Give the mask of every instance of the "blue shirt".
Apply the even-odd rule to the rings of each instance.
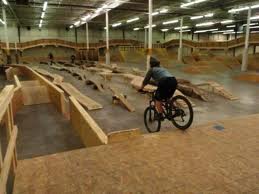
[[[173,76],[169,71],[164,68],[160,67],[152,67],[154,68],[150,68],[146,75],[144,80],[143,82],[143,86],[147,85],[150,82],[151,78],[155,81],[156,84],[158,84],[161,79],[164,78],[169,77],[173,77]]]

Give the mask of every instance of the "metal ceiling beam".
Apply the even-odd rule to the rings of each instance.
[[[48,5],[48,9],[50,8],[54,9],[63,8],[77,8],[85,10],[94,10],[98,8],[98,6],[81,5],[75,4],[68,4],[50,3],[49,1]],[[139,9],[125,8],[117,7],[116,10],[125,11],[130,11],[142,13],[146,13],[149,11],[145,9]],[[26,7],[30,6],[31,7],[38,8],[42,8],[42,3],[35,2],[31,2],[27,5],[25,5]],[[12,3],[14,7],[15,6],[19,7],[21,6],[25,7],[22,5],[17,5],[15,1],[9,1],[9,3]]]

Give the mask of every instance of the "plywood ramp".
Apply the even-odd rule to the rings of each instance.
[[[71,84],[69,83],[63,82],[59,84],[58,84],[63,90],[71,96],[72,96],[79,101],[80,105],[81,104],[89,110],[94,110],[103,108],[101,104],[100,104],[88,97],[84,95],[76,88]]]
[[[30,86],[28,87],[22,87],[23,101],[25,106],[26,105],[31,105],[40,104],[49,103],[51,102],[49,94],[46,86]]]
[[[110,86],[109,87],[109,88],[113,94],[113,98],[116,100],[117,100],[124,106],[125,106],[128,111],[133,112],[135,111],[135,109],[131,103],[127,100],[125,95],[118,91],[118,89],[114,87]]]
[[[179,130],[143,135],[137,138],[114,144],[76,150],[68,152],[19,161],[14,187],[13,194],[42,193],[68,193],[72,194],[101,193],[110,193],[114,194],[129,193],[160,194],[164,193],[173,194],[202,194],[215,194],[230,193],[234,194],[249,193],[258,193],[259,189],[259,154],[258,150],[259,144],[258,140],[259,132],[258,128],[259,122],[259,114],[242,117],[212,122],[189,130],[183,133]],[[222,130],[218,130],[214,127],[218,125],[222,126]]]
[[[74,129],[77,131],[86,147],[101,145],[106,144],[108,143],[108,139],[106,135],[103,131],[92,118],[84,109],[78,102],[74,97],[70,97],[70,120]]]

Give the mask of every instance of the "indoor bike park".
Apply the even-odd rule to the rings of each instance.
[[[259,194],[259,47],[259,0],[91,0],[0,0],[1,9],[0,18],[0,194],[195,194]]]

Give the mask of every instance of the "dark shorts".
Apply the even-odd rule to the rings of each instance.
[[[159,101],[170,99],[174,94],[175,91],[177,87],[177,81],[175,77],[167,77],[165,78],[164,78],[159,81],[157,90],[155,95],[155,99]]]

